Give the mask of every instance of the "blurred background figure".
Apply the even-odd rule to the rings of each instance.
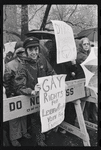
[[[49,51],[49,61],[52,67],[53,67],[57,74],[67,74],[66,79],[66,81],[68,81],[76,79],[84,78],[84,73],[82,68],[76,61],[76,60],[63,63],[57,64],[56,59],[56,42],[54,38],[50,44],[51,44],[51,47]],[[75,124],[76,114],[74,106],[75,105],[71,102],[67,103],[66,102],[65,114],[65,118],[64,122],[65,121],[73,125]],[[60,132],[64,134],[66,133],[66,131],[62,129],[59,129]]]
[[[18,57],[16,56],[20,54],[22,56],[26,56],[25,51],[23,47],[23,41],[20,41],[15,44],[14,53],[13,57],[15,57],[13,58]]]
[[[91,47],[89,39],[85,37],[86,38],[82,38],[80,42],[78,51],[77,56],[77,63],[81,64],[82,63],[84,62],[90,53],[91,49]],[[97,112],[96,105],[94,103],[86,102],[85,108],[84,111],[84,118],[86,121],[90,121],[94,123],[98,122],[97,121]]]
[[[25,55],[24,51],[25,51],[23,47],[23,43],[24,42],[20,41],[16,43],[15,47],[14,54],[10,51],[6,54],[5,61],[5,63],[6,67],[5,65],[4,80],[4,86],[6,90],[6,94],[7,98],[17,96],[15,90],[14,91],[15,85],[15,81],[14,81],[16,77],[16,72],[17,72],[20,65],[22,65],[21,62],[21,58],[19,57],[24,57]],[[11,143],[14,146],[21,146],[21,145],[17,139],[20,139],[22,136],[29,139],[30,138],[31,138],[30,134],[28,133],[27,132],[27,118],[25,115],[24,117],[20,117],[9,121],[9,131]]]
[[[90,42],[88,38],[82,38],[79,44],[77,56],[77,61],[80,65],[83,61],[85,61],[89,54],[91,49]]]

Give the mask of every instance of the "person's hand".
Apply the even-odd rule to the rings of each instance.
[[[75,77],[75,72],[71,72],[72,77]]]
[[[41,87],[40,84],[37,83],[35,86],[35,90],[36,92],[40,91]]]
[[[31,93],[31,95],[34,95],[34,97],[36,93],[34,89]]]
[[[76,60],[72,60],[71,62],[73,66],[74,65],[76,64]]]

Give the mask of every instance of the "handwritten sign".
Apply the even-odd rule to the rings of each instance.
[[[67,24],[65,22],[56,20],[52,20],[53,26],[55,33],[56,40],[57,52],[57,64],[70,61],[75,60],[77,55],[76,46],[75,42],[72,28]]]
[[[65,100],[65,79],[66,75],[53,75],[55,76],[51,76],[39,78],[38,79],[39,84],[41,84],[40,97],[40,110],[41,124],[42,126],[41,131],[42,133],[47,131],[55,127],[61,123],[64,119]]]

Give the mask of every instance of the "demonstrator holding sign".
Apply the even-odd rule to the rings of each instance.
[[[17,95],[35,95],[38,93],[36,92],[39,88],[39,87],[37,83],[37,78],[40,77],[51,75],[54,75],[55,73],[55,72],[45,58],[42,54],[40,54],[39,40],[37,38],[33,37],[28,37],[30,38],[25,39],[23,46],[25,49],[26,55],[27,56],[23,58],[23,62],[22,66],[20,66],[18,71],[16,75],[15,82],[15,90]],[[42,136],[43,136],[40,131],[41,126],[39,112],[32,114],[31,120],[32,126],[32,131],[35,135],[36,133],[36,139],[37,145],[39,145],[43,146],[43,140]]]

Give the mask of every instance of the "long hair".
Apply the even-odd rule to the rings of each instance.
[[[90,46],[91,46],[90,44],[90,40],[86,37],[85,37],[80,40],[80,44],[79,44],[82,48],[83,50],[83,46],[82,46],[84,41],[85,40],[87,40]]]
[[[90,48],[87,52],[86,50],[87,55],[89,55],[91,49],[90,40],[86,37],[85,37],[81,39],[79,45],[78,52],[83,51],[81,52],[85,52],[85,50],[84,50],[82,45],[83,45],[84,40],[88,40],[89,46],[90,44]]]

